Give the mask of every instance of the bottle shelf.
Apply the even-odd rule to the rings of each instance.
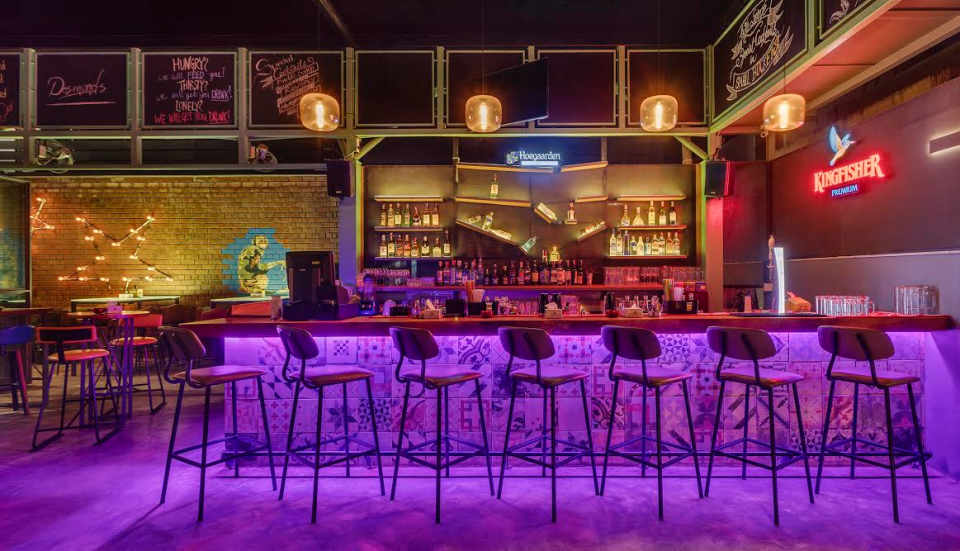
[[[578,197],[574,199],[574,204],[580,204],[598,202],[604,202],[609,201],[609,195],[597,195],[595,196],[588,196]]]
[[[532,206],[532,202],[527,201],[499,199],[494,199],[474,197],[455,197],[454,201],[458,203],[463,203],[480,204],[511,207],[528,208]]]
[[[433,256],[427,257],[413,257],[409,258],[403,257],[378,257],[373,258],[374,261],[436,261],[454,260],[454,256],[450,256],[434,257]]]
[[[511,165],[486,163],[456,163],[455,168],[459,170],[469,170],[484,171],[505,172],[534,173],[549,174],[555,172],[555,169],[551,167],[523,167]]]
[[[603,224],[592,231],[588,233],[582,235],[578,238],[577,242],[579,243],[584,241],[589,238],[602,233],[608,228],[604,222]]]
[[[519,248],[518,244],[512,241],[473,225],[461,220],[456,220],[456,224],[460,226],[471,230],[502,243],[514,246]]]
[[[382,203],[441,203],[445,201],[443,197],[439,196],[398,196],[378,195],[374,197],[375,202]]]
[[[442,232],[446,229],[445,227],[425,226],[418,227],[384,226],[376,226],[372,229],[377,232],[397,232],[401,233],[410,232]]]
[[[681,201],[686,199],[686,195],[621,195],[616,200],[616,202],[638,202],[661,201]]]
[[[638,260],[642,259],[651,260],[660,260],[683,259],[687,259],[689,255],[622,255],[612,256],[608,255],[604,258],[613,259],[625,259]]]
[[[497,290],[506,291],[520,291],[524,290],[537,291],[560,291],[579,292],[616,291],[658,291],[663,289],[662,284],[654,283],[640,283],[631,285],[605,285],[601,284],[589,285],[480,285],[476,288],[482,288],[490,292]],[[377,286],[374,291],[381,292],[424,291],[464,291],[463,286]]]
[[[635,231],[677,231],[686,229],[688,225],[676,225],[658,226],[660,225],[652,226],[647,225],[645,226],[618,226],[612,229]]]

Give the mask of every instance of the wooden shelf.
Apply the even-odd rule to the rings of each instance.
[[[608,161],[596,161],[592,162],[565,165],[560,168],[560,172],[570,172],[587,170],[602,169],[608,167]]]
[[[626,202],[638,202],[661,201],[681,201],[686,199],[686,195],[622,195],[617,198],[616,201],[621,203]]]
[[[518,244],[512,241],[490,232],[461,220],[457,220],[456,224],[460,226],[474,231],[480,234],[505,244],[508,244],[519,248]]]
[[[592,232],[591,232],[578,237],[577,242],[579,243],[596,235],[604,233],[605,230],[608,229],[605,224]]]
[[[609,196],[605,195],[598,195],[596,196],[590,196],[578,197],[574,199],[574,204],[580,204],[598,202],[602,202],[609,201]]]
[[[414,232],[442,232],[448,228],[442,227],[427,226],[415,227],[402,227],[376,226],[373,231],[382,232],[395,232],[399,233]]]
[[[671,226],[618,226],[612,229],[635,231],[672,231],[685,230],[688,225],[675,225]]]
[[[481,163],[456,163],[455,168],[459,170],[474,170],[483,171],[506,172],[533,173],[553,173],[557,170],[551,167],[525,167],[501,164]]]
[[[531,207],[532,203],[528,201],[511,200],[501,199],[478,198],[468,197],[455,197],[454,201],[458,203],[484,204],[489,205],[527,208]]]
[[[689,255],[627,255],[609,256],[609,255],[604,258],[615,260],[616,259],[626,259],[635,260],[639,259],[660,260],[683,259],[687,259]]]
[[[438,261],[452,260],[455,258],[451,256],[438,257],[434,257],[430,257],[404,258],[384,257],[374,257],[373,260],[376,261]]]
[[[395,196],[379,195],[374,197],[375,202],[382,203],[440,203],[445,201],[441,196]]]
[[[522,290],[539,291],[555,290],[572,292],[623,291],[658,291],[663,289],[662,284],[652,283],[642,283],[630,285],[576,285],[572,286],[564,285],[480,285],[476,288],[482,288],[491,293],[497,290],[506,291],[518,291]],[[382,286],[374,288],[376,292],[422,291],[464,291],[463,286]]]

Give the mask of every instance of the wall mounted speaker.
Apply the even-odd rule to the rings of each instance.
[[[326,160],[327,172],[327,192],[329,196],[336,197],[351,197],[354,195],[353,184],[353,162],[345,160]]]
[[[705,196],[709,198],[720,198],[728,196],[733,193],[733,178],[730,163],[723,161],[708,161],[706,164]]]

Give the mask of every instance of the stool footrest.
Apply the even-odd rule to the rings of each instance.
[[[642,452],[620,451],[611,447],[608,451],[609,454],[624,458],[639,464],[656,469],[661,470],[687,458],[695,455],[692,450],[673,452],[661,452],[660,456],[670,458],[668,461],[664,461],[662,465],[648,459],[657,455],[655,451],[649,452]]]
[[[890,470],[891,466],[889,462],[890,449],[888,445],[865,439],[848,437],[825,445],[825,455],[843,457],[873,466]],[[911,464],[922,459],[929,460],[933,454],[925,451],[922,455],[917,451],[900,448],[893,446],[893,454],[895,458],[899,457],[904,459],[894,464],[894,470]],[[877,448],[881,451],[846,451],[834,448],[854,443]],[[883,458],[887,461],[880,461],[869,459],[873,457]]]
[[[225,452],[220,459],[212,460],[205,463],[191,459],[182,455],[184,453],[202,448],[203,444],[192,446],[174,451],[171,457],[183,463],[199,468],[213,466],[245,457],[258,455],[262,452],[268,450],[268,446],[255,439],[239,435],[231,435],[224,438],[208,442],[207,446],[218,444],[233,440],[240,440],[250,443],[261,444],[260,446],[252,449],[233,453]]]
[[[396,453],[399,457],[403,457],[422,466],[436,470],[443,470],[489,452],[484,446],[448,435],[443,435],[438,439],[432,439],[410,447],[405,450],[400,450]],[[434,452],[427,452],[413,453],[418,450],[435,445],[440,445],[444,442],[454,442],[471,447],[474,451],[451,451],[449,454],[442,451],[440,455],[445,456],[457,457],[446,462],[441,461],[439,464],[424,460],[419,456],[428,457],[433,457],[437,454]]]
[[[360,448],[350,452],[343,450],[317,450],[315,444],[311,443],[289,450],[287,454],[306,466],[316,469],[321,469],[358,458],[368,456],[376,453],[376,446],[352,436],[340,435],[319,441],[320,446],[341,441],[352,442]],[[337,457],[329,461],[317,463],[309,459],[318,455],[323,456]]]
[[[535,465],[551,469],[558,468],[590,453],[591,451],[589,447],[571,441],[556,439],[555,442],[580,451],[564,451],[555,453],[556,456],[566,458],[553,465],[536,458],[542,456],[544,452],[535,452],[531,451],[523,452],[517,452],[516,450],[528,447],[534,444],[538,444],[542,442],[544,448],[553,441],[550,437],[541,435],[515,445],[508,448],[503,452],[504,456],[511,456]]]

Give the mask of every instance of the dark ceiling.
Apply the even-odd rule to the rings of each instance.
[[[434,46],[461,47],[511,45],[657,45],[657,0],[485,0],[486,37],[481,30],[481,0],[319,0],[330,3],[339,14],[353,41],[349,44],[326,14],[322,19],[320,44],[324,47],[392,48]],[[0,18],[0,47],[68,48],[165,47],[187,47],[312,48],[318,46],[317,0],[194,0],[186,3],[166,0],[89,0],[85,2],[61,0],[39,1],[13,0],[18,4],[15,16]],[[713,41],[745,0],[660,0],[660,43],[665,47],[701,47]]]

